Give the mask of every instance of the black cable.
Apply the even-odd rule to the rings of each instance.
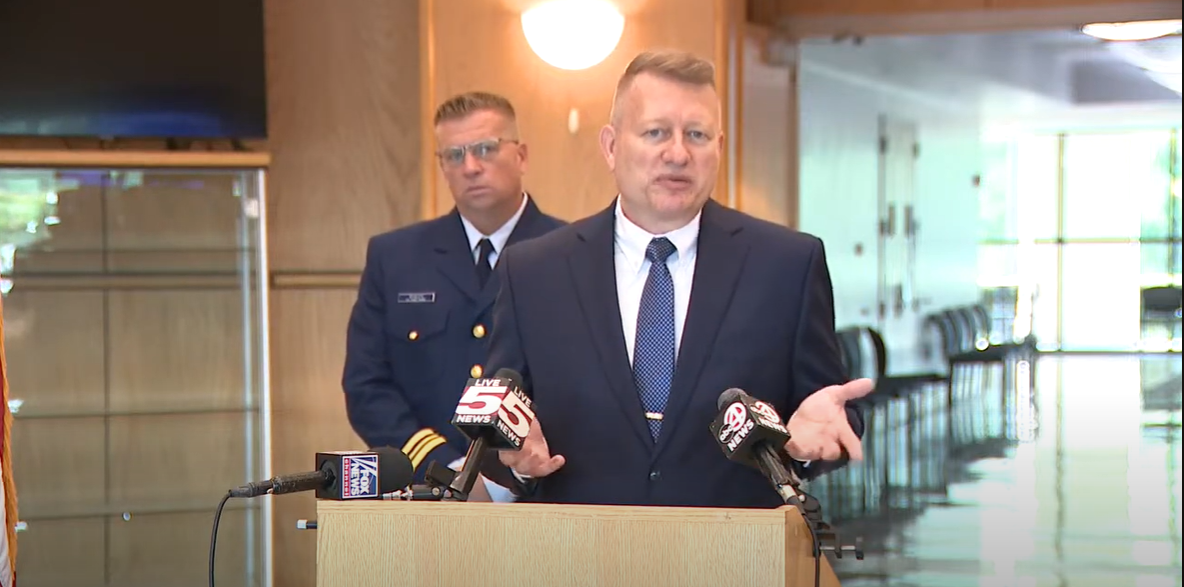
[[[820,506],[815,498],[792,486],[788,481],[784,483],[774,485],[783,497],[786,504],[797,507],[809,532],[811,539],[811,547],[814,558],[814,587],[820,587],[820,563],[822,555],[822,549],[815,528],[816,523],[820,521],[819,516]]]
[[[209,587],[214,587],[215,581],[215,562],[216,542],[220,518],[224,507],[227,502],[232,496],[231,492],[227,492],[222,498],[217,507],[214,518],[211,537],[209,557]]]

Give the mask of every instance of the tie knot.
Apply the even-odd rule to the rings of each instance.
[[[491,241],[487,238],[482,238],[478,244],[478,250],[482,259],[488,259],[490,255],[494,252],[494,247]]]
[[[651,240],[646,249],[646,258],[653,263],[664,263],[668,257],[676,251],[676,246],[664,237],[658,237]]]

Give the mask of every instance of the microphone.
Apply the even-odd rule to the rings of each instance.
[[[388,446],[366,451],[341,451],[319,452],[315,455],[315,471],[277,476],[267,480],[254,482],[231,489],[224,495],[215,512],[212,530],[209,555],[209,586],[214,586],[216,545],[220,518],[225,505],[230,498],[250,498],[268,494],[275,495],[313,490],[318,499],[344,500],[363,499],[381,499],[382,494],[393,493],[409,485],[414,475],[414,469],[407,455],[397,449]],[[305,522],[304,527],[315,529],[316,524]]]
[[[721,393],[717,402],[720,413],[709,427],[724,454],[728,459],[760,470],[787,504],[801,506],[804,498],[797,490],[798,478],[786,469],[780,456],[780,450],[791,438],[777,411],[769,404],[754,398],[741,389],[731,388]]]
[[[453,473],[445,468],[428,466],[427,476],[451,490],[453,496],[463,499],[469,494],[477,480],[487,450],[520,450],[535,418],[532,401],[521,388],[521,375],[512,369],[504,368],[497,371],[492,378],[469,379],[461,398],[458,403],[451,423],[471,440],[464,465],[459,472]]]
[[[814,586],[820,586],[820,562],[823,550],[833,550],[840,559],[844,551],[854,551],[857,559],[862,561],[861,539],[857,538],[855,547],[839,545],[837,535],[829,525],[822,521],[819,502],[799,490],[800,479],[786,468],[780,457],[780,450],[790,439],[789,431],[781,422],[781,417],[772,406],[751,396],[741,389],[729,388],[720,394],[717,403],[720,412],[709,428],[728,459],[760,470],[771,482],[785,503],[798,508],[810,533],[814,558]],[[834,546],[824,546],[824,541],[834,541]]]
[[[362,499],[379,499],[382,493],[395,491],[407,486],[413,477],[413,470],[409,458],[402,452],[391,447],[382,447],[369,451],[332,451],[315,453],[315,471],[277,476],[267,480],[249,483],[230,490],[230,497],[249,498],[267,494],[276,495],[314,490],[317,499],[345,500]]]

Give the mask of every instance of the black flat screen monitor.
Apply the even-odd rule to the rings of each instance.
[[[18,136],[246,139],[267,137],[263,10],[263,0],[0,0],[0,135]]]

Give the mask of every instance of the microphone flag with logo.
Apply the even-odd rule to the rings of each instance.
[[[739,389],[731,388],[722,393],[718,400],[719,414],[710,426],[710,430],[728,459],[752,467],[760,468],[757,455],[758,444],[765,442],[769,447],[779,448],[789,441],[790,436],[786,427],[781,423],[779,414],[771,405],[756,399]]]

